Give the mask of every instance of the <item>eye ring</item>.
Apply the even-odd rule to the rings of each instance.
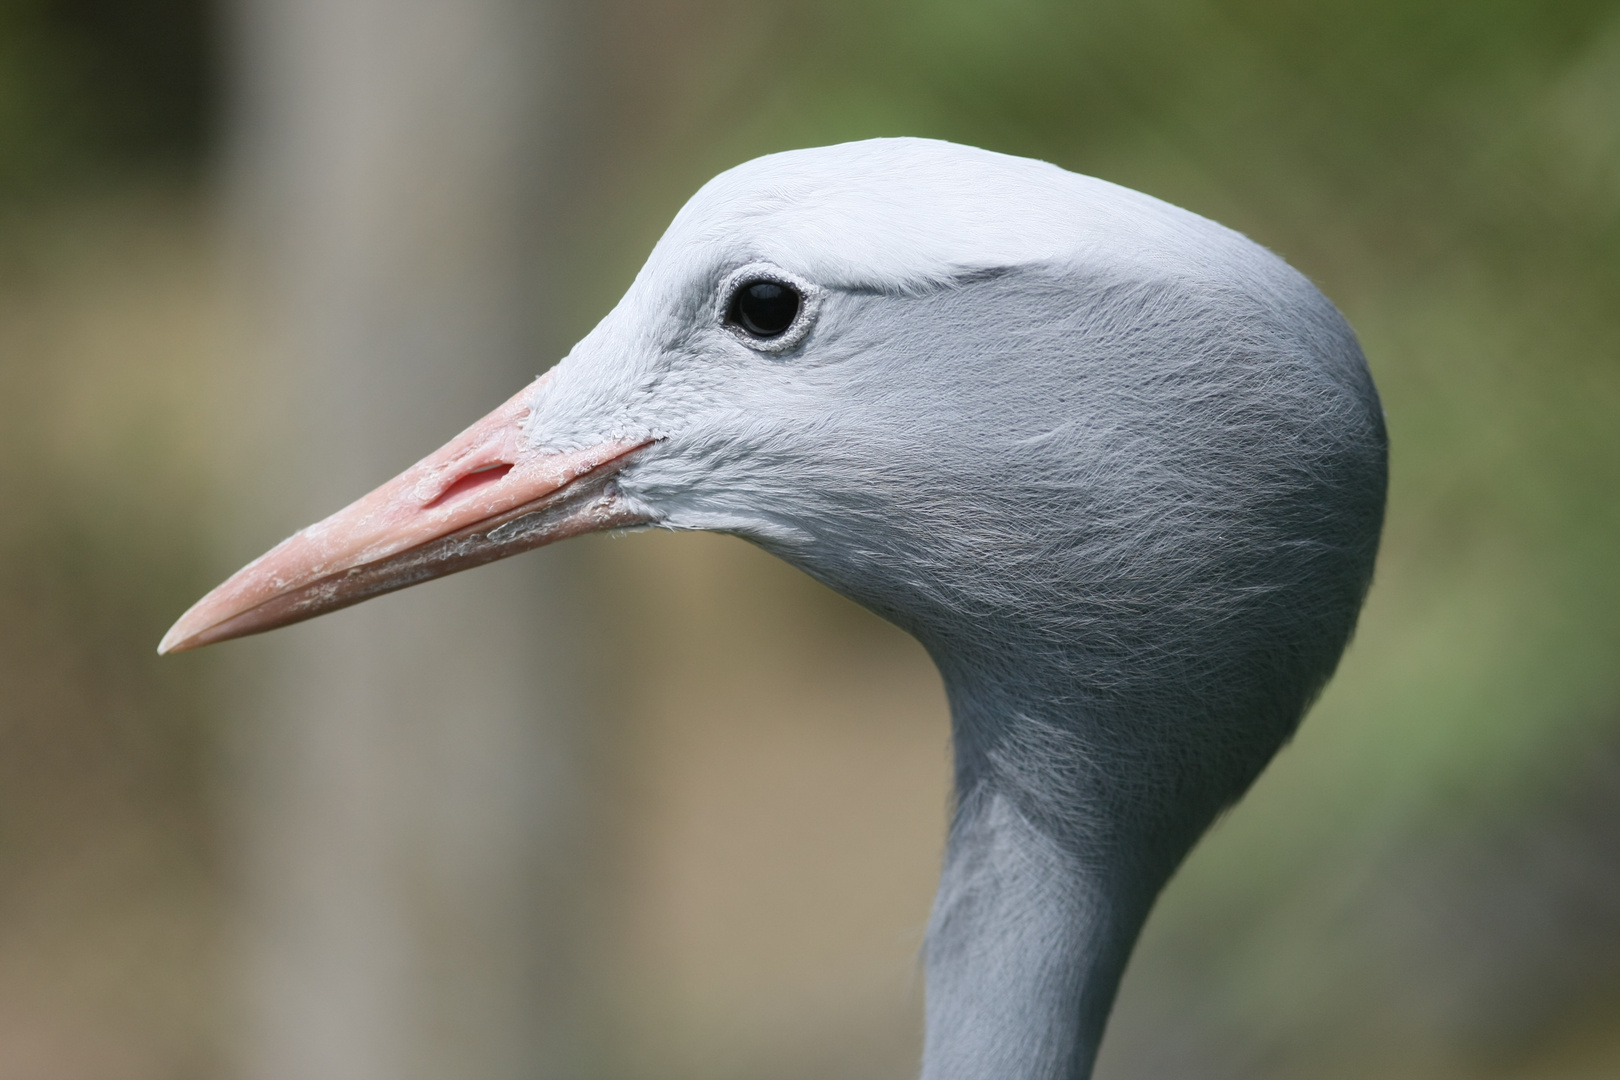
[[[717,291],[715,310],[717,320],[734,338],[754,351],[769,353],[784,353],[801,343],[814,323],[825,290],[769,263],[751,263],[728,273]]]

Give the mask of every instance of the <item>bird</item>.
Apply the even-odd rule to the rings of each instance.
[[[1356,335],[1324,293],[1277,255],[1234,230],[1145,194],[1038,161],[935,140],[891,137],[769,154],[719,173],[679,211],[620,301],[556,366],[454,440],[357,502],[284,541],[197,602],[162,639],[165,653],[274,628],[584,532],[649,528],[722,532],[749,540],[911,633],[934,659],[949,699],[954,786],[941,875],[924,940],[923,1080],[1086,1080],[1132,947],[1156,898],[1188,851],[1286,743],[1340,661],[1373,576],[1387,489],[1387,435],[1380,401]]]

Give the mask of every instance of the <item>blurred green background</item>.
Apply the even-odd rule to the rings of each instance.
[[[596,84],[576,202],[558,240],[571,253],[552,339],[573,340],[607,311],[683,199],[717,170],[766,151],[879,135],[928,135],[1036,157],[1140,189],[1243,230],[1312,276],[1357,328],[1382,392],[1392,434],[1392,500],[1378,578],[1351,653],[1297,740],[1197,851],[1164,896],[1131,967],[1099,1066],[1099,1077],[1620,1077],[1620,3],[1321,0],[885,0],[605,0],[575,23]],[[236,339],[218,196],[229,123],[227,19],[205,0],[6,0],[0,21],[0,1076],[21,1080],[224,1076],[231,1060],[231,860],[220,830],[216,666],[157,660],[151,649],[170,620],[229,567],[209,545],[211,503],[224,483],[202,417],[218,407],[217,363]],[[909,1076],[921,989],[911,965],[944,823],[945,705],[921,652],[865,615],[733,540],[640,536],[583,545],[605,608],[591,642],[638,659],[606,706],[616,874],[637,884],[610,958],[597,1074],[773,1076]],[[816,810],[833,790],[849,819]]]

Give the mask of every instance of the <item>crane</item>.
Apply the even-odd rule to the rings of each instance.
[[[1281,259],[1237,232],[1138,192],[1035,161],[937,141],[903,137],[766,155],[716,176],[681,209],[618,305],[546,375],[397,478],[269,551],[200,600],[168,631],[159,652],[179,651],[299,621],[386,592],[592,530],[642,528],[714,530],[747,538],[912,633],[934,658],[950,700],[955,794],[942,874],[927,933],[924,1080],[1085,1080],[1129,954],[1159,890],[1214,818],[1239,798],[1290,734],[1337,665],[1370,582],[1384,514],[1388,444],[1377,394],[1355,336],[1329,300]]]

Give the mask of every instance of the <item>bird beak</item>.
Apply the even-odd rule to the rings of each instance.
[[[523,430],[534,394],[543,391],[544,377],[422,461],[339,512],[295,534],[241,570],[190,608],[163,637],[158,653],[177,652],[294,623],[392,591],[587,532],[646,524],[652,519],[627,507],[612,480],[633,453],[653,440],[616,440],[570,452],[552,453],[529,450]]]

